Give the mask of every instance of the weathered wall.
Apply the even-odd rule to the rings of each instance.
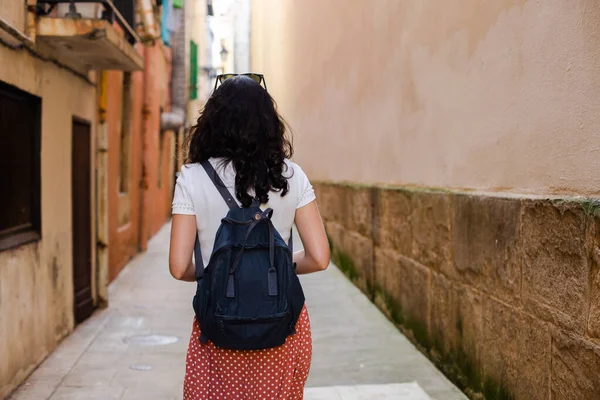
[[[252,2],[252,69],[266,74],[268,86],[294,130],[297,159],[310,176],[324,180],[400,184],[521,193],[600,195],[600,162],[598,142],[600,129],[600,46],[600,9],[595,2],[584,0],[500,0],[489,2],[474,0],[387,0],[323,1],[264,0]]]
[[[127,195],[120,192],[120,170],[122,163],[120,151],[120,139],[122,104],[122,72],[108,72],[107,111],[106,115],[109,133],[109,233],[110,237],[109,252],[109,279],[113,280],[133,256],[146,247],[148,239],[160,229],[168,219],[173,190],[174,161],[175,149],[173,132],[160,132],[160,119],[161,111],[170,111],[170,50],[158,42],[154,45],[141,48],[145,58],[145,71],[133,73],[132,116],[131,167],[129,177],[130,183]]]
[[[27,13],[26,12],[26,1],[18,0],[3,0],[0,4],[2,8],[2,16],[5,20],[9,24],[16,29],[21,32],[26,32]],[[10,36],[3,36],[7,38]]]
[[[13,85],[42,98],[41,143],[41,214],[42,238],[39,242],[0,252],[0,396],[2,398],[24,379],[38,363],[52,351],[60,340],[73,329],[72,227],[71,180],[71,148],[72,120],[73,116],[89,121],[92,127],[92,143],[94,143],[95,99],[95,86],[52,64],[32,57],[25,51],[12,51],[0,45],[0,80]],[[96,162],[92,151],[92,165]],[[92,232],[92,244],[96,240]]]
[[[600,399],[600,203],[580,200],[556,200],[513,197],[496,197],[446,191],[432,191],[385,187],[319,183],[316,188],[336,264],[456,383],[475,399],[475,393],[484,393],[486,399]]]
[[[146,82],[148,92],[144,106],[147,111],[147,127],[145,132],[146,140],[146,177],[144,187],[144,199],[146,206],[144,210],[148,231],[148,238],[155,234],[170,217],[170,205],[173,193],[174,175],[174,167],[170,166],[175,153],[173,140],[174,136],[172,131],[160,131],[160,118],[161,110],[170,111],[170,70],[171,54],[170,49],[162,46],[155,46],[147,49],[146,56],[147,60],[146,69],[149,74]],[[143,248],[147,247],[144,241]]]
[[[109,142],[108,160],[109,232],[109,280],[114,279],[130,259],[139,251],[140,207],[140,192],[142,140],[142,107],[143,85],[143,72],[136,72],[132,74],[132,84],[131,105],[132,113],[131,128],[129,185],[127,193],[120,193],[120,180],[121,156],[120,152],[121,138],[121,118],[123,107],[123,72],[117,71],[107,71],[107,87],[106,118]]]
[[[461,387],[474,397],[481,392],[489,399],[600,399],[600,214],[594,201],[574,199],[600,197],[600,96],[600,7],[586,0],[501,0],[490,2],[471,0],[388,0],[370,1],[264,0],[252,2],[252,69],[265,74],[268,87],[295,133],[296,159],[316,184],[335,260],[342,270]]]

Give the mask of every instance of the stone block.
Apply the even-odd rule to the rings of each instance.
[[[372,192],[377,189],[362,187],[348,187],[347,200],[349,203],[347,211],[347,225],[350,230],[357,232],[366,237],[372,237],[372,230],[373,197]]]
[[[375,253],[375,280],[380,300],[387,309],[387,313],[395,322],[400,324],[413,333],[415,339],[425,347],[429,347],[429,329],[430,287],[431,271],[426,267],[390,249],[376,248]]]
[[[404,277],[400,283],[400,292],[399,297],[402,308],[406,318],[413,320],[424,325],[428,331],[429,323],[430,287],[431,273],[430,269],[415,261],[406,257],[400,256],[400,262],[401,272]]]
[[[480,289],[513,304],[518,302],[520,297],[521,277],[521,265],[522,255],[519,244],[519,228],[521,204],[520,200],[485,196],[463,195],[458,195],[454,197],[452,247],[455,270],[448,275],[456,274],[462,281],[476,286]]]
[[[314,187],[315,187],[319,209],[322,216],[326,221],[335,221],[343,225],[346,217],[347,204],[346,197],[346,191],[343,186],[329,183],[316,183]]]
[[[570,315],[532,296],[525,295],[523,299],[523,306],[527,311],[544,321],[548,321],[565,329],[582,334],[585,329],[585,315],[576,316]]]
[[[403,278],[400,258],[400,254],[392,250],[386,249],[379,247],[375,247],[375,263],[375,283],[376,291],[375,296],[379,307],[395,322],[400,322],[402,318],[400,306],[396,304],[399,300],[399,294],[401,290],[401,282]]]
[[[563,332],[557,331],[553,334],[552,349],[552,378],[551,383],[552,399],[561,400],[584,399],[600,399],[600,344]]]
[[[344,243],[344,239],[343,239],[345,231],[343,227],[340,223],[333,221],[325,221],[325,228],[330,242],[330,246],[334,251],[339,248],[343,248]],[[332,258],[334,255],[332,252]]]
[[[588,332],[591,337],[600,339],[600,216],[592,215],[589,220],[588,229],[588,248],[591,253],[590,259],[591,261],[591,265],[590,306],[590,310],[588,320]]]
[[[431,333],[434,349],[452,380],[460,382],[462,387],[478,387],[481,383],[481,357],[483,338],[483,304],[482,295],[468,287],[454,284],[440,274],[432,273],[432,287],[430,299],[431,305]]]
[[[412,237],[412,248],[411,254],[413,259],[417,260],[422,264],[448,275],[452,267],[451,246],[451,202],[453,194],[446,192],[434,192],[420,191],[412,194],[412,212],[410,217]]]
[[[453,287],[452,283],[442,275],[433,272],[432,276],[431,307],[431,333],[437,348],[436,350],[447,353],[457,348],[458,338],[458,322],[457,294]]]
[[[356,232],[350,231],[346,231],[343,236],[343,244],[342,248],[344,253],[349,257],[349,265],[339,265],[340,268],[346,272],[360,289],[365,293],[369,293],[371,284],[374,280],[373,255],[373,243],[371,239],[363,236]]]
[[[412,193],[407,191],[387,188],[374,189],[373,196],[373,205],[375,208],[373,215],[373,235],[376,246],[395,250],[406,256],[412,255],[412,243],[411,220],[412,206],[411,201]]]
[[[590,280],[590,269],[586,247],[586,217],[583,209],[579,203],[563,203],[559,204],[542,200],[528,200],[523,202],[522,229],[522,243],[524,254],[522,295],[526,309],[539,317],[561,326],[568,330],[584,333],[587,321],[585,317],[588,312]]]
[[[503,398],[510,394],[516,400],[549,399],[551,355],[551,335],[548,324],[499,301],[486,297],[484,301],[484,335],[482,359],[484,375],[484,392],[487,398]]]

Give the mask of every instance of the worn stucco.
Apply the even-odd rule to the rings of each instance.
[[[131,113],[129,187],[127,193],[120,193],[120,169],[122,165],[120,146],[123,80],[123,71],[106,71],[107,81],[106,121],[108,133],[108,215],[109,237],[109,279],[113,280],[132,257],[147,246],[147,242],[164,224],[170,216],[170,206],[173,192],[175,147],[174,142],[174,133],[170,131],[161,132],[160,127],[161,110],[168,111],[170,106],[170,49],[158,42],[151,46],[140,46],[138,50],[144,54],[145,71],[136,72],[132,74]]]
[[[600,195],[600,73],[600,9],[595,2],[584,0],[500,0],[486,3],[478,0],[421,1],[393,0],[322,1],[267,0],[252,2],[252,69],[265,73],[268,86],[295,132],[297,159],[312,178],[322,180],[376,182],[521,193]]]
[[[25,32],[26,30],[27,15],[26,12],[26,2],[22,1],[2,1],[2,15],[3,19],[13,27],[21,32]],[[7,38],[9,36],[4,36]]]
[[[142,108],[143,86],[143,72],[133,72],[131,79],[131,110],[129,156],[129,181],[127,193],[120,193],[120,169],[122,165],[120,143],[123,106],[123,71],[106,71],[106,123],[108,139],[108,207],[109,247],[109,280],[114,279],[125,264],[139,250],[140,202],[140,190],[142,146]]]
[[[41,145],[41,213],[42,239],[37,242],[0,252],[0,398],[15,388],[73,327],[72,230],[71,178],[71,150],[72,118],[76,117],[91,122],[93,144],[95,113],[95,85],[53,64],[33,57],[25,51],[15,51],[0,45],[0,80],[13,85],[42,98]],[[94,164],[94,156],[92,151],[92,167]],[[96,241],[92,232],[92,242]]]
[[[143,107],[143,133],[144,137],[143,154],[143,171],[142,184],[143,190],[141,207],[143,214],[140,227],[141,231],[140,248],[145,249],[149,238],[155,234],[170,217],[170,206],[172,198],[175,168],[172,163],[175,153],[173,140],[174,136],[172,131],[160,131],[160,111],[170,111],[170,69],[171,53],[169,49],[164,46],[156,46],[144,48],[145,56],[145,91]]]

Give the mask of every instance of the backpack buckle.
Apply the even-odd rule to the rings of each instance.
[[[254,216],[254,220],[256,221],[260,221],[262,219],[262,215],[260,213],[256,213]]]

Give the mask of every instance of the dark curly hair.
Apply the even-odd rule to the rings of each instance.
[[[235,184],[235,194],[244,207],[249,207],[254,199],[263,204],[268,202],[270,191],[281,192],[281,196],[285,196],[289,190],[288,177],[283,175],[287,170],[286,158],[291,158],[293,154],[292,142],[287,138],[287,125],[276,109],[276,104],[268,92],[251,78],[241,75],[226,80],[210,96],[188,138],[188,163],[201,163],[212,157],[223,159],[223,165],[233,164],[236,173]],[[254,193],[254,198],[248,193]]]

